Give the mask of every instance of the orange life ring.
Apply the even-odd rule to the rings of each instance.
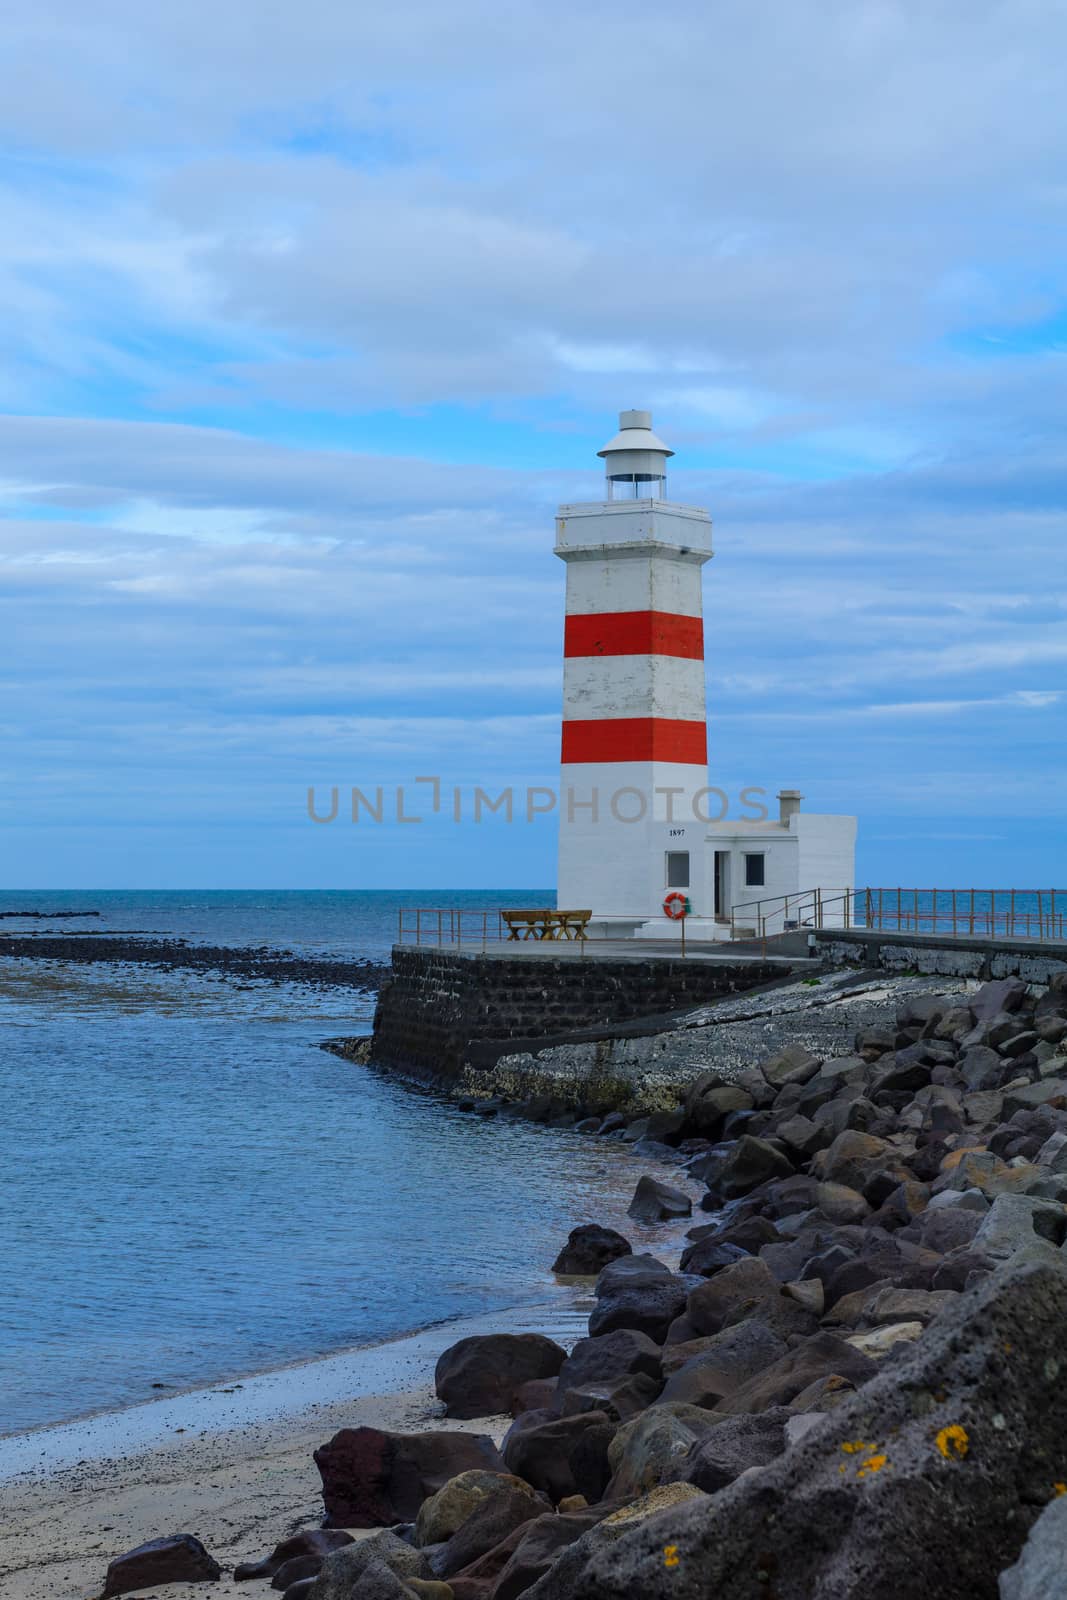
[[[670,920],[681,920],[687,915],[688,907],[688,897],[679,891],[675,891],[667,894],[663,902],[663,911]]]

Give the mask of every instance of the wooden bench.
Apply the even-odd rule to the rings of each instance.
[[[501,911],[501,915],[508,929],[508,940],[586,940],[586,927],[592,915],[591,910],[518,909]]]

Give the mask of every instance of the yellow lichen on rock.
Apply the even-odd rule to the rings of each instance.
[[[965,1429],[956,1423],[941,1429],[936,1436],[936,1446],[944,1458],[962,1460],[967,1454],[969,1446],[969,1438]]]

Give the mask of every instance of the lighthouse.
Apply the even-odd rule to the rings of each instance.
[[[709,786],[701,571],[712,556],[712,521],[706,510],[667,498],[667,463],[674,453],[655,432],[649,411],[622,411],[618,431],[598,453],[606,465],[603,499],[558,507],[555,553],[566,565],[566,586],[557,905],[589,910],[602,933],[677,936],[679,929],[663,912],[668,895],[684,896],[693,912],[687,926],[693,938],[726,938],[737,905],[817,887],[844,889],[854,886],[855,818],[815,816],[801,811],[799,790],[782,790],[777,819],[752,801],[731,818],[721,790]]]
[[[628,918],[659,908],[667,889],[686,893],[692,886],[688,846],[698,827],[694,804],[708,784],[701,570],[712,554],[710,516],[702,510],[667,499],[667,462],[674,452],[653,432],[651,413],[631,409],[620,414],[618,432],[601,451],[607,477],[603,501],[559,507],[556,552],[567,568],[561,768],[559,875],[560,903],[592,909],[599,917]]]

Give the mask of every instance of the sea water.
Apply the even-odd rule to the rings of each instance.
[[[604,1221],[656,1239],[627,1221],[624,1207],[644,1164],[622,1147],[572,1133],[463,1114],[447,1100],[321,1050],[324,1038],[369,1031],[374,996],[134,967],[30,962],[0,958],[0,1433],[15,1432],[381,1339],[446,1319],[548,1298],[557,1290],[548,1269],[569,1229],[582,1220]],[[267,944],[309,954],[386,957],[399,905],[552,903],[547,891],[465,893],[4,894],[0,909],[101,910],[101,918],[61,922],[0,920],[0,931],[153,931],[213,944]]]

